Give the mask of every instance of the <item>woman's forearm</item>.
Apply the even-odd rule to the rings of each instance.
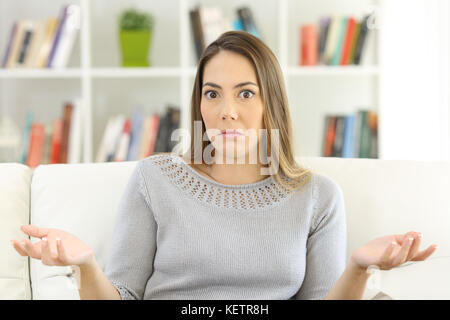
[[[367,281],[370,276],[371,275],[365,271],[367,270],[358,266],[353,262],[351,260],[336,283],[333,287],[323,299],[336,300],[358,300],[362,298],[366,285]]]
[[[79,270],[80,274],[79,293],[81,300],[120,300],[121,298],[119,293],[115,287],[111,283],[103,272],[98,264],[95,259],[87,265],[80,266]]]

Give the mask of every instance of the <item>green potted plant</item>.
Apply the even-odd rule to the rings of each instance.
[[[122,57],[122,67],[147,67],[151,64],[148,58],[148,53],[150,48],[152,32],[154,21],[153,17],[150,13],[141,12],[135,9],[127,9],[121,14],[119,19],[120,27],[120,41]]]

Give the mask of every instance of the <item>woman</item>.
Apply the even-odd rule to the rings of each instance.
[[[199,63],[191,102],[192,112],[191,147],[185,155],[159,154],[140,160],[133,172],[120,202],[109,259],[104,273],[97,264],[92,250],[79,239],[65,231],[34,226],[22,226],[22,232],[43,239],[33,245],[30,240],[13,241],[14,247],[21,255],[39,259],[46,265],[78,265],[81,273],[80,298],[85,299],[361,299],[369,275],[365,270],[374,264],[384,271],[411,260],[424,260],[436,250],[435,245],[419,252],[421,236],[418,232],[381,237],[369,242],[352,253],[350,261],[345,265],[346,235],[345,211],[342,191],[336,183],[326,176],[308,171],[295,163],[292,147],[292,127],[282,74],[275,56],[263,42],[250,34],[238,30],[225,33],[206,48]]]

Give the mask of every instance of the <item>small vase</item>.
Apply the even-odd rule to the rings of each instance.
[[[120,39],[122,58],[122,67],[149,67],[151,64],[148,58],[151,40],[151,31],[136,31],[120,30]]]

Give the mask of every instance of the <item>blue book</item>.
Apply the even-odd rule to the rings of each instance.
[[[134,161],[138,159],[140,144],[141,136],[143,121],[143,117],[141,109],[136,109],[133,113],[131,124],[131,130],[129,146],[126,161]]]
[[[21,157],[20,160],[22,164],[26,164],[26,162],[28,154],[30,141],[31,129],[33,122],[33,111],[30,109],[27,113],[25,126],[23,138],[22,143]]]
[[[344,132],[344,140],[343,144],[342,157],[345,158],[352,158],[354,157],[353,153],[354,147],[354,134],[355,116],[353,115],[349,115],[345,117]]]

